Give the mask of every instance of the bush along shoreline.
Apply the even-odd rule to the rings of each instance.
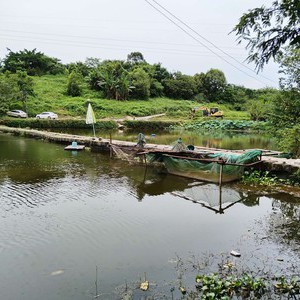
[[[69,119],[61,120],[27,119],[0,119],[0,125],[4,125],[10,127],[23,128],[30,127],[28,128],[43,129],[59,128],[80,129],[90,129],[91,125],[85,123],[85,120],[71,120]],[[100,129],[117,129],[117,123],[114,121],[98,121],[95,124],[95,128]]]
[[[91,125],[85,123],[85,120],[59,119],[54,120],[38,119],[12,119],[6,118],[1,120],[0,121],[0,125],[8,126],[9,127],[23,128],[30,127],[28,128],[43,129],[59,128],[80,129],[90,129]],[[120,123],[125,126],[129,130],[165,130],[170,128],[170,126],[179,126],[179,122],[171,121],[149,121],[127,120],[119,122],[112,120],[100,120],[94,124],[96,129],[117,129]]]
[[[95,124],[95,128],[100,129],[116,129],[119,127],[118,123],[121,124],[129,130],[162,130],[184,129],[190,131],[209,131],[213,130],[236,131],[253,131],[257,132],[264,131],[268,131],[270,125],[266,122],[249,121],[241,120],[204,120],[195,122],[185,122],[185,123],[178,121],[142,120],[126,120],[117,122],[113,120],[98,120]],[[4,118],[0,120],[0,125],[12,127],[27,128],[25,127],[41,129],[61,128],[82,129],[89,129],[90,125],[86,124],[84,119],[77,120],[71,119],[59,119],[55,120],[35,119],[16,119]]]

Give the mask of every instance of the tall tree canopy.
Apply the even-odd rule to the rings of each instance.
[[[60,63],[58,59],[49,57],[41,52],[36,51],[36,49],[30,50],[25,49],[22,51],[14,52],[8,49],[9,52],[3,60],[2,65],[3,63],[3,71],[8,71],[14,73],[18,71],[22,71],[27,72],[28,75],[33,75],[56,74],[64,72],[65,67]]]
[[[285,90],[292,89],[296,89],[300,92],[300,48],[296,49],[297,48],[291,48],[287,50],[286,55],[279,58],[279,59],[281,65],[279,73],[283,75],[284,76],[280,78],[280,84],[281,88]]]
[[[210,69],[207,73],[203,73],[194,75],[194,79],[197,85],[198,92],[204,94],[206,100],[211,102],[216,101],[220,102],[218,101],[222,100],[223,95],[225,91],[227,84],[226,78],[224,74],[221,70],[215,69]]]
[[[266,63],[272,58],[276,59],[276,56],[282,51],[282,47],[286,45],[292,45],[299,48],[300,46],[300,0],[275,0],[269,8],[264,6],[250,10],[241,17],[238,23],[233,30],[237,34],[239,41],[245,40],[248,42],[247,47],[249,51],[248,61],[255,62],[257,69],[261,70]]]
[[[131,53],[127,55],[127,62],[131,63],[132,64],[144,63],[146,62],[144,58],[142,53],[140,52],[131,52]]]
[[[16,105],[21,108],[27,112],[27,103],[29,96],[35,96],[34,91],[34,84],[32,78],[28,76],[26,72],[18,71],[14,74],[7,72],[4,74],[0,74],[0,115],[5,113],[10,108],[12,104]]]

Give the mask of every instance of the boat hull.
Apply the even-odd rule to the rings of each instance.
[[[168,173],[179,176],[210,182],[219,183],[220,181],[220,172],[222,167],[222,175],[221,182],[223,183],[230,182],[238,180],[242,177],[244,171],[244,167],[238,166],[232,166],[222,165],[215,162],[203,164],[203,163],[192,161],[192,165],[190,160],[183,159],[179,159],[168,157],[163,158],[164,165]]]

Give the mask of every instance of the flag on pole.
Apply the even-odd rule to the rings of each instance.
[[[95,130],[94,125],[96,122],[96,120],[94,112],[90,103],[89,102],[88,106],[86,118],[86,124],[92,124],[93,128],[94,138],[95,136]]]

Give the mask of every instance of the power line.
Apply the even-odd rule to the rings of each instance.
[[[131,46],[111,45],[107,44],[102,46],[92,43],[83,43],[75,41],[66,41],[51,39],[30,38],[21,36],[17,38],[12,38],[11,36],[7,37],[4,35],[0,34],[0,37],[4,37],[6,40],[17,41],[22,41],[36,43],[37,41],[43,43],[55,45],[63,45],[79,47],[84,48],[105,49],[112,50],[121,50],[119,49],[125,50],[125,46],[128,51],[132,51],[135,46]],[[199,51],[187,51],[175,49],[154,48],[144,47],[138,46],[139,49],[145,49],[150,52],[154,52],[165,53],[175,55],[188,55],[200,57],[205,57],[212,56],[207,52],[200,53]]]
[[[247,66],[242,63],[216,45],[200,34],[186,23],[180,19],[155,0],[151,0],[155,3],[165,11],[168,13],[182,24],[185,26],[198,36],[214,47],[220,51],[224,54],[232,59],[240,65],[255,73],[256,74],[257,74],[254,70]],[[258,75],[260,76],[274,83],[275,83],[274,81],[262,75]]]
[[[242,70],[236,66],[220,55],[209,47],[203,43],[189,32],[177,23],[167,15],[158,8],[151,3],[147,0],[143,0],[146,2],[157,11],[171,22],[177,27],[189,36],[200,44],[222,60],[224,61],[231,66],[247,76],[250,77],[263,84],[266,85],[266,83],[251,75]]]
[[[60,37],[75,38],[83,39],[100,40],[110,41],[119,42],[141,43],[150,44],[157,44],[173,46],[182,46],[195,47],[199,47],[199,45],[191,44],[168,43],[164,42],[158,42],[156,41],[152,42],[141,40],[133,40],[119,39],[107,38],[103,38],[88,36],[73,35],[61,34],[41,33],[29,31],[9,30],[4,30],[0,29],[0,33],[2,30],[5,34],[6,32],[11,33],[9,32],[24,34],[31,34],[35,35],[50,36]],[[223,48],[230,49],[236,49],[236,47],[225,47]]]

